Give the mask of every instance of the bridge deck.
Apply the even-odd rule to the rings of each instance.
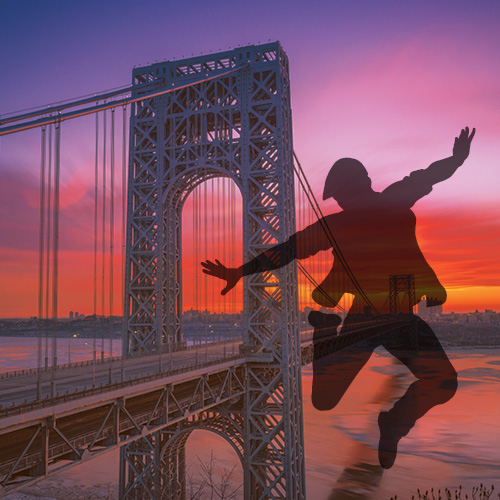
[[[222,359],[238,354],[241,340],[221,343],[208,344],[185,350],[159,355],[145,355],[126,358],[115,358],[111,360],[97,361],[95,365],[95,375],[92,361],[59,366],[57,370],[41,371],[42,388],[41,399],[51,398],[51,384],[55,383],[54,395],[74,392],[124,381],[133,380],[152,375],[159,372],[175,371],[188,366],[193,367],[200,363]],[[5,374],[0,377],[0,418],[6,414],[6,405],[16,405],[37,400],[37,374],[33,371],[26,373]]]
[[[27,482],[35,481],[101,453],[200,414],[227,402],[238,403],[245,390],[245,367],[250,358],[239,354],[239,342],[210,345],[169,354],[140,356],[95,364],[95,384],[93,388],[93,366],[77,364],[51,373],[43,373],[43,399],[37,399],[37,375],[33,373],[4,376],[0,383],[0,401],[11,405],[0,409],[0,483],[5,485],[4,491],[0,488],[0,495],[17,489]],[[338,350],[364,339],[402,326],[400,320],[366,325],[344,336],[330,336],[321,339],[327,351]],[[312,334],[301,336],[303,365],[313,361]],[[60,394],[53,398],[47,397],[50,390],[52,376]],[[254,353],[252,362],[268,363],[272,360]]]

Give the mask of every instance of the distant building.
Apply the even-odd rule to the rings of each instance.
[[[418,315],[422,317],[438,317],[442,315],[443,311],[442,304],[437,306],[429,307],[427,305],[427,297],[419,302],[417,307]]]
[[[72,320],[74,319],[74,313],[75,312],[71,311],[69,313],[69,319]]]

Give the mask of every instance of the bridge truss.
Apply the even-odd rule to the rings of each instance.
[[[0,496],[17,490],[28,484],[53,475],[67,468],[97,457],[113,449],[120,448],[123,472],[129,472],[120,478],[120,498],[183,498],[186,492],[185,478],[185,443],[192,431],[200,429],[216,433],[230,443],[243,464],[245,450],[244,437],[245,426],[243,409],[249,360],[244,356],[236,355],[199,363],[197,359],[191,364],[89,389],[82,389],[55,397],[9,406],[0,410]],[[302,336],[302,365],[311,364],[313,360],[374,336],[404,327],[407,322],[401,319],[390,323],[375,319],[371,327],[363,321],[356,330],[345,336],[326,336],[318,343],[313,344],[309,335]],[[129,371],[137,360],[151,367],[157,356],[146,355],[127,359],[124,366]],[[19,375],[17,384],[24,387],[31,385],[35,393],[36,375]],[[80,363],[65,369],[66,377],[74,380],[82,376]],[[174,356],[184,356],[181,351]]]
[[[120,499],[185,498],[185,442],[194,429],[203,428],[220,434],[233,446],[244,467],[244,499],[302,499],[305,494],[299,327],[296,264],[245,278],[243,290],[243,341],[239,357],[226,366],[225,355],[219,366],[201,373],[195,368],[181,381],[170,382],[170,373],[161,366],[162,355],[185,348],[182,327],[182,211],[189,195],[205,181],[219,177],[230,178],[241,192],[243,217],[243,262],[248,262],[262,252],[286,240],[296,230],[293,156],[288,59],[278,42],[173,62],[164,62],[133,70],[133,86],[98,96],[101,101],[89,106],[93,97],[53,107],[48,117],[43,110],[1,120],[0,135],[55,124],[57,137],[63,120],[114,108],[131,106],[126,250],[124,356],[159,354],[158,380],[133,391],[123,376],[119,392],[112,392],[110,367],[109,395],[89,400],[86,394],[74,396],[79,402],[64,408],[55,394],[55,381],[51,390],[52,407],[33,411],[32,420],[4,419],[0,433],[17,445],[0,462],[0,494],[18,488],[17,477],[25,474],[35,480],[53,473],[59,460],[81,462],[113,447],[120,447]],[[349,339],[337,337],[324,340],[324,352],[332,352],[387,328],[378,324],[374,330],[358,332]],[[295,172],[317,219],[323,219],[320,210],[298,163]],[[321,350],[310,345],[302,349],[302,362],[309,363]],[[344,260],[328,228],[324,228],[334,247],[335,257]],[[38,375],[37,404],[41,402],[42,377]],[[82,434],[78,428],[83,419],[89,428]],[[56,141],[56,159],[59,154],[60,141]],[[18,120],[22,124],[4,126]]]
[[[128,351],[156,352],[165,344],[171,349],[182,344],[181,224],[183,203],[195,187],[208,179],[221,176],[231,178],[240,190],[243,203],[243,259],[246,263],[265,250],[286,240],[295,230],[294,178],[288,59],[278,42],[174,62],[161,63],[133,70],[134,85],[153,83],[160,78],[177,90],[161,96],[145,98],[134,103],[131,115],[128,193],[127,255],[125,309],[126,329],[125,346]],[[305,494],[301,381],[298,330],[297,271],[294,263],[282,269],[245,278],[244,284],[243,351],[248,357],[244,403],[241,409],[241,430],[245,498],[254,500],[268,498],[303,498]],[[152,450],[162,439],[158,436],[157,443],[145,440],[123,448],[122,461],[123,498],[138,498],[137,491],[141,490],[140,498],[157,498],[143,491],[143,484],[155,484],[162,466],[160,457],[150,462]],[[182,472],[183,439],[168,438],[164,455],[174,461],[173,471]],[[139,475],[135,463],[140,456],[144,467]]]

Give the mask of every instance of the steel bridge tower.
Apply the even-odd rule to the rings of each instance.
[[[288,58],[278,42],[257,46],[249,46],[217,54],[161,63],[133,70],[133,83],[159,82],[159,89],[172,88],[172,92],[146,97],[133,105],[131,116],[125,302],[125,354],[135,351],[154,352],[158,350],[182,348],[181,222],[183,204],[194,188],[208,179],[219,176],[231,178],[241,191],[243,206],[243,261],[247,262],[266,249],[287,239],[295,230],[295,220],[292,131]],[[126,499],[181,498],[185,496],[184,471],[184,445],[189,431],[195,428],[224,429],[225,436],[238,451],[244,470],[244,496],[246,500],[276,498],[300,500],[305,497],[302,401],[296,264],[292,263],[285,268],[244,278],[243,350],[249,362],[245,365],[245,398],[231,406],[219,407],[196,419],[189,419],[181,426],[144,437],[121,448],[121,496]]]

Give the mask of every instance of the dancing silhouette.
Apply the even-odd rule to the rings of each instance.
[[[323,199],[334,198],[343,211],[327,216],[293,235],[285,242],[275,246],[238,268],[227,268],[217,260],[202,262],[204,273],[226,281],[221,295],[228,293],[242,277],[279,268],[296,259],[304,259],[332,247],[332,240],[323,229],[326,223],[334,237],[337,245],[334,254],[340,249],[352,272],[348,275],[339,258],[335,257],[332,268],[322,283],[313,291],[312,298],[319,305],[332,308],[337,305],[345,293],[352,293],[354,297],[352,305],[342,325],[339,335],[345,334],[360,321],[389,316],[389,278],[393,275],[413,275],[415,284],[414,303],[409,303],[409,311],[425,296],[429,307],[445,303],[446,292],[420,250],[415,233],[416,217],[411,209],[418,200],[431,192],[433,185],[450,178],[469,156],[470,145],[475,133],[466,127],[455,140],[452,156],[435,162],[425,169],[414,172],[380,192],[373,191],[367,171],[360,161],[345,157],[335,162],[326,178]],[[382,467],[388,469],[394,464],[400,439],[408,433],[417,420],[433,407],[451,399],[457,390],[457,374],[435,334],[427,323],[411,313],[405,315],[409,328],[402,328],[397,332],[386,332],[336,352],[325,352],[319,348],[323,338],[337,334],[337,328],[342,322],[340,316],[312,311],[308,320],[315,329],[313,338],[314,346],[312,401],[316,409],[325,411],[334,408],[376,348],[382,346],[406,366],[417,379],[389,411],[380,412],[378,420],[380,431],[379,460]],[[407,335],[411,328],[413,335]]]

